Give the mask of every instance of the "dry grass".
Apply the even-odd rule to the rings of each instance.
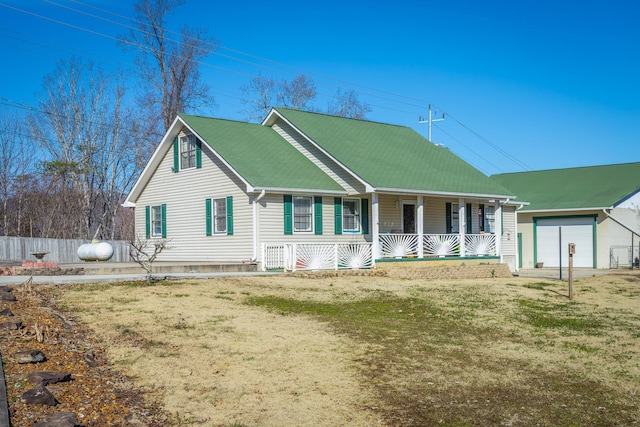
[[[637,425],[640,421],[638,394],[640,390],[640,276],[636,274],[599,276],[575,282],[573,302],[564,297],[566,284],[518,279],[491,279],[459,281],[430,281],[393,279],[385,277],[262,277],[163,282],[150,287],[139,283],[82,285],[62,288],[59,297],[65,309],[73,312],[92,328],[106,347],[109,360],[137,383],[153,391],[172,415],[172,425],[226,426],[343,425]]]

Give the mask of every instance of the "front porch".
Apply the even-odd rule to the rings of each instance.
[[[503,262],[502,232],[506,233],[506,243],[512,243],[510,236],[515,234],[510,224],[515,225],[514,215],[515,209],[509,208],[507,230],[503,229],[505,200],[477,197],[428,197],[419,195],[371,193],[370,210],[366,199],[335,198],[338,202],[333,206],[341,215],[335,222],[340,225],[334,241],[317,242],[307,237],[298,241],[296,235],[289,241],[262,244],[262,270],[281,269],[291,271],[299,270],[348,269],[372,268],[380,260],[485,259],[493,258]],[[344,208],[348,199],[351,210]]]
[[[296,243],[262,244],[262,267],[263,271],[278,269],[290,271],[303,270],[316,270],[363,269],[372,268],[378,260],[425,260],[499,258],[497,250],[496,238],[495,234],[474,234],[470,235],[450,234],[431,234],[427,235],[409,234],[384,234],[379,236],[377,244],[369,243]],[[374,253],[376,246],[378,251]]]

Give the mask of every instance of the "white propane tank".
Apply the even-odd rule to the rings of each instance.
[[[106,261],[110,259],[113,255],[114,251],[112,245],[107,242],[100,242],[98,243],[89,243],[81,245],[77,250],[77,254],[80,259],[84,261]]]

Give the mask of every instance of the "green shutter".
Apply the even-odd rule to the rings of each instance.
[[[362,230],[362,234],[369,234],[369,207],[368,200],[366,199],[362,199],[361,202],[361,218]]]
[[[201,141],[198,139],[196,139],[196,168],[202,168],[202,154]]]
[[[446,203],[446,233],[449,234],[452,232],[451,215],[452,208],[452,204],[450,203]]]
[[[465,205],[466,217],[466,233],[468,234],[472,234],[472,204],[467,204]]]
[[[292,204],[292,195],[284,195],[284,234],[289,235],[293,234],[293,220],[292,209],[293,211]]]
[[[316,235],[323,235],[322,212],[322,196],[314,196],[314,230]]]
[[[227,235],[233,235],[233,200],[232,196],[227,196],[226,199],[226,211],[227,231]]]
[[[212,234],[212,199],[209,198],[205,200],[206,222],[206,236],[211,236]]]
[[[174,162],[173,172],[176,173],[179,171],[179,141],[177,137],[174,140],[173,148]]]
[[[162,238],[166,238],[167,236],[166,214],[166,204],[162,204],[161,206],[162,222]]]
[[[151,234],[151,220],[150,215],[151,217],[150,210],[151,210],[150,206],[146,206],[145,209],[145,222],[146,238],[149,239]]]
[[[342,235],[342,197],[334,197],[334,234],[338,235]]]

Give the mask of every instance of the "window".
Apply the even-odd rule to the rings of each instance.
[[[180,169],[183,169],[196,167],[196,139],[194,135],[185,135],[180,137]]]
[[[360,201],[357,199],[343,199],[343,231],[348,232],[360,232]]]
[[[226,196],[228,197],[213,199],[205,199],[205,208],[206,222],[205,227],[207,236],[211,236],[214,234],[220,234],[233,235],[233,196]]]
[[[308,232],[312,231],[312,222],[313,224],[312,216],[312,197],[300,196],[293,196],[293,218],[294,232]]]
[[[451,233],[459,233],[459,223],[460,225],[459,216],[459,204],[455,203],[453,203],[451,209]]]
[[[485,232],[491,233],[494,234],[495,232],[495,207],[493,206],[487,206],[485,209],[485,213],[484,226]]]
[[[213,209],[214,215],[213,219],[214,227],[214,233],[219,234],[227,234],[227,216],[226,199],[224,198],[213,200]]]
[[[166,204],[151,206],[146,206],[145,211],[146,238],[166,238]]]

